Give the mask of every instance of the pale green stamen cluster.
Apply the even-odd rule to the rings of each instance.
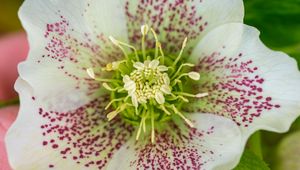
[[[139,125],[136,137],[138,141],[142,131],[146,133],[146,128],[151,127],[151,141],[155,143],[155,124],[170,119],[172,115],[176,115],[183,119],[191,128],[195,125],[188,119],[184,115],[177,106],[183,103],[189,102],[188,97],[198,98],[205,97],[209,93],[202,93],[194,94],[183,92],[184,78],[187,77],[196,81],[200,79],[200,74],[193,71],[185,71],[195,65],[181,62],[182,54],[187,42],[187,37],[184,41],[180,52],[178,56],[170,61],[171,58],[165,58],[161,45],[154,30],[150,29],[155,39],[156,45],[154,51],[145,51],[145,38],[149,30],[148,25],[144,25],[141,27],[142,37],[141,50],[140,52],[130,45],[110,37],[110,40],[124,52],[125,60],[117,61],[108,64],[101,71],[111,72],[115,73],[112,79],[107,79],[97,78],[92,68],[87,69],[87,72],[90,77],[98,81],[102,82],[103,87],[111,92],[111,100],[105,109],[107,110],[111,105],[115,109],[106,115],[109,121],[119,115],[129,121]],[[132,49],[135,52],[131,54],[127,54],[124,47]]]
[[[123,76],[124,87],[128,92],[132,100],[132,104],[136,107],[138,107],[138,104],[145,104],[151,99],[155,99],[158,104],[163,104],[165,101],[164,94],[170,94],[171,92],[170,84],[170,80],[167,73],[164,73],[169,69],[163,65],[159,65],[159,60],[153,60],[151,61],[147,60],[143,63],[139,62],[135,62],[132,66],[136,69],[128,75]]]

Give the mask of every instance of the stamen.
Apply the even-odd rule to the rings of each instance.
[[[188,104],[189,100],[188,99],[184,97],[179,95],[178,98],[179,98],[185,102],[187,102]]]
[[[136,138],[136,140],[138,140],[141,132],[143,121],[142,119],[141,119],[137,133]]]
[[[89,75],[90,78],[95,79],[95,74],[93,70],[93,68],[89,68],[86,70],[88,75]]]
[[[127,59],[128,59],[128,55],[125,50],[119,43],[116,39],[111,36],[109,36],[110,41],[114,44],[120,48],[126,58]]]
[[[102,68],[102,71],[112,71],[113,70],[112,67],[112,63],[108,63],[105,68]]]
[[[115,117],[116,117],[119,112],[116,110],[113,111],[107,114],[109,115],[107,115],[108,121],[110,121]]]
[[[127,60],[120,60],[122,61],[111,62],[113,63],[108,63],[105,68],[104,68],[101,70],[108,71],[117,70],[119,67],[119,65],[125,62],[127,62]]]
[[[145,37],[147,34],[149,30],[149,29],[148,25],[144,25],[141,27],[142,37],[142,49],[143,57],[144,61],[146,58],[145,43]]]
[[[184,101],[184,102],[188,102],[190,101],[186,98],[180,95],[177,95],[177,96],[173,94],[171,94],[173,98],[168,99],[171,100],[175,100],[180,99]]]
[[[104,82],[112,82],[119,83],[122,81],[115,79],[107,79],[97,78],[96,79],[95,74],[92,68],[89,68],[86,70],[88,75],[93,79],[97,81]]]
[[[172,67],[176,66],[177,63],[180,59],[183,53],[183,51],[186,45],[187,41],[187,37],[186,37],[183,42],[181,50],[179,54],[174,62],[172,66],[174,66]]]
[[[123,81],[116,79],[105,79],[99,78],[95,78],[94,80],[102,82],[109,82],[120,83]]]
[[[184,73],[177,77],[174,81],[172,85],[174,86],[175,85],[179,82],[180,82],[180,79],[185,76],[187,76],[192,79],[196,81],[200,79],[200,74],[196,72],[190,72],[188,73]]]
[[[172,106],[172,107],[175,113],[179,115],[189,126],[193,128],[194,126],[192,122],[185,117],[182,113],[178,111],[176,107],[173,105]]]
[[[158,50],[160,45],[156,32],[155,33],[154,29],[151,28],[151,31],[154,37],[156,42],[155,49],[155,60],[158,56]]]
[[[204,93],[197,94],[195,94],[197,95],[183,92],[174,92],[174,94],[185,96],[190,97],[192,97],[199,98],[197,97],[201,95],[204,94]],[[205,94],[207,94],[208,96],[208,93],[205,93]],[[206,95],[205,95],[205,96],[206,96]]]
[[[114,88],[110,87],[107,83],[103,83],[102,86],[106,89],[110,91],[116,91],[120,88],[118,87]]]
[[[181,70],[184,66],[193,67],[196,65],[189,63],[183,63],[185,64],[181,64],[177,71],[176,70],[176,74],[175,72],[171,79],[173,79],[179,74]]]
[[[116,45],[120,47],[118,48],[121,48],[122,50],[122,46],[121,45],[125,46],[132,49],[134,51],[136,59],[137,59],[138,62],[139,60],[139,59],[137,51],[135,47],[124,42],[117,40],[111,36],[109,37],[112,42]],[[122,51],[124,50],[125,52],[124,48]],[[127,57],[126,57],[127,59],[129,58]]]
[[[122,105],[115,110],[107,114],[108,121],[110,121],[117,116],[117,114],[125,110],[126,108],[126,107],[130,104],[126,103]]]
[[[148,25],[144,24],[146,25],[142,25],[141,28],[141,32],[143,36],[147,35],[147,34],[149,30],[149,29]]]
[[[144,134],[146,131],[146,119],[148,116],[148,112],[147,115],[143,117],[142,116],[143,128]]]
[[[125,97],[121,98],[111,100],[105,108],[106,111],[110,106],[111,104],[115,102],[124,100]]]
[[[209,95],[207,92],[205,93],[200,93],[196,94],[197,99],[198,98],[201,98]]]
[[[158,43],[158,47],[160,51],[161,55],[161,63],[164,64],[164,57],[165,59],[164,53],[162,49],[161,43]]]
[[[164,105],[160,105],[160,107],[167,115],[171,115],[171,113],[166,109]]]
[[[188,75],[191,79],[195,80],[199,80],[200,78],[200,74],[196,72],[189,72]]]
[[[155,131],[154,118],[153,107],[151,110],[151,128],[152,126],[151,133],[151,142],[154,143],[155,141]]]

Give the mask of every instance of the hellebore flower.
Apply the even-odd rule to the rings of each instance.
[[[279,132],[287,131],[292,121],[300,114],[299,97],[300,76],[295,61],[283,53],[271,51],[263,45],[259,39],[259,33],[256,29],[242,24],[243,16],[243,2],[239,0],[155,0],[115,0],[111,1],[97,0],[27,0],[20,9],[20,18],[27,32],[30,44],[30,53],[27,60],[19,65],[19,77],[15,86],[20,95],[21,107],[18,118],[6,136],[6,143],[11,166],[15,169],[197,169],[230,169],[237,165],[247,139],[255,130],[264,129]]]

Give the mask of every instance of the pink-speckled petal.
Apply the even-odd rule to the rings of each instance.
[[[234,122],[226,118],[210,114],[203,114],[197,113],[189,118],[194,121],[195,128],[190,128],[186,125],[176,125],[171,123],[167,125],[169,127],[165,130],[160,132],[156,132],[156,144],[151,144],[150,139],[148,143],[143,142],[132,139],[117,152],[109,164],[108,168],[113,170],[122,169],[126,170],[135,169],[145,170],[156,169],[168,170],[171,169],[213,169],[217,168],[226,169],[232,169],[237,164],[243,149],[245,141],[242,141],[241,132]]]
[[[140,40],[141,36],[140,27],[143,24],[147,24],[155,30],[159,37],[158,37],[164,48],[165,52],[173,54],[180,51],[181,45],[185,38],[188,37],[188,48],[186,51],[190,52],[192,47],[208,32],[215,27],[225,23],[236,22],[243,22],[244,13],[243,0],[168,0],[125,0],[125,5],[127,20],[127,24],[130,42],[136,44],[136,46],[140,46]],[[149,35],[148,47],[153,47],[154,43],[153,37]]]
[[[27,31],[30,45],[30,51],[27,60],[19,65],[19,75],[33,87],[34,95],[38,97],[50,106],[51,105],[57,109],[64,109],[66,110],[75,108],[79,105],[85,104],[99,95],[99,83],[90,79],[86,72],[86,68],[94,67],[98,76],[106,76],[101,74],[99,67],[103,66],[109,62],[114,61],[124,56],[119,49],[109,41],[107,37],[111,35],[119,39],[123,39],[127,38],[126,33],[120,33],[126,30],[126,25],[121,23],[119,20],[112,16],[93,16],[86,11],[90,11],[88,1],[82,0],[53,0],[49,1],[39,0],[26,0],[22,6],[19,13],[20,18],[24,27]],[[94,32],[92,28],[93,26],[90,22],[91,16],[100,20],[107,26],[102,28],[97,28],[98,32]],[[113,13],[113,9],[118,9],[116,4],[112,3],[108,3],[105,7]],[[114,29],[107,28],[113,25]]]
[[[200,84],[198,90],[210,93],[207,97],[201,99],[194,104],[194,110],[203,111],[220,115],[230,118],[236,122],[243,132],[243,134],[246,138],[253,132],[259,129],[269,130],[279,132],[287,131],[291,124],[300,115],[300,74],[295,60],[283,53],[272,51],[263,44],[259,38],[259,31],[252,27],[237,23],[222,25],[209,33],[198,45],[195,49],[190,60],[197,65],[195,69],[200,72],[201,76]]]
[[[103,169],[114,154],[131,136],[134,128],[118,119],[108,122],[105,115],[103,107],[106,103],[106,98],[100,98],[74,110],[66,112],[58,112],[44,109],[40,107],[42,100],[31,100],[32,89],[27,82],[19,78],[16,83],[16,88],[20,95],[21,105],[19,115],[14,123],[7,133],[5,141],[7,148],[9,161],[13,169],[31,170],[36,169],[42,170],[47,169],[72,169],[76,170],[89,169]]]

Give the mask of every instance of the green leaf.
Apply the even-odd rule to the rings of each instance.
[[[299,163],[300,155],[300,147],[299,143],[300,135],[300,131],[296,132],[295,132],[288,135],[286,137],[282,139],[276,151],[275,157],[276,159],[275,165],[273,165],[273,168],[277,170],[286,170],[284,169],[291,170],[295,170],[300,168],[300,161]]]
[[[1,13],[0,18],[0,33],[4,33],[14,31],[20,30],[22,28],[19,20],[17,14],[17,12],[23,0],[2,0],[1,2],[0,9]]]
[[[240,162],[236,168],[233,169],[235,170],[270,170],[270,169],[267,164],[256,155],[252,152],[248,150],[245,150],[243,155],[240,161]]]
[[[245,23],[249,25],[253,26],[257,28],[261,31],[261,37],[263,42],[269,47],[275,50],[283,51],[287,53],[296,59],[300,69],[300,0],[263,0],[244,0],[245,6]]]

